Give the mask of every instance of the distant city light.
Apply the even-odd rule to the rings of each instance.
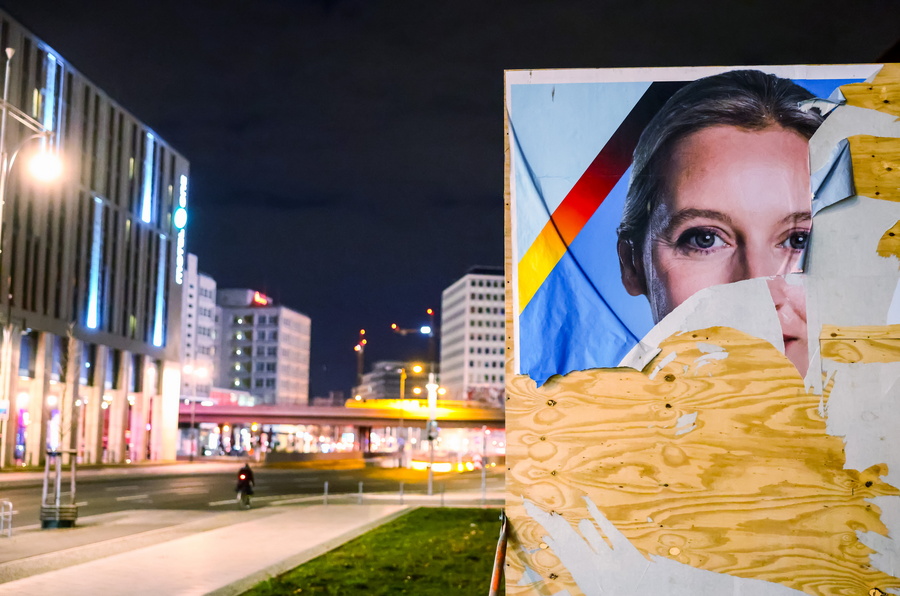
[[[431,334],[432,330],[430,326],[425,325],[420,328],[421,333],[426,335]]]

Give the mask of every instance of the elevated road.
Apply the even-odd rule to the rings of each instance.
[[[354,403],[349,407],[271,406],[259,406],[247,407],[228,404],[203,405],[199,402],[187,404],[181,401],[178,422],[188,424],[192,417],[196,423],[237,424],[266,424],[303,425],[310,424],[333,425],[347,425],[377,427],[402,426],[424,428],[429,418],[429,408],[418,400],[377,400],[384,403],[362,402]],[[486,426],[493,428],[501,428],[505,425],[504,410],[465,406],[465,402],[439,401],[436,410],[436,416],[439,426],[446,428],[475,428]]]

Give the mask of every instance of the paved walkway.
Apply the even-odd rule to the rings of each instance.
[[[434,506],[502,506],[503,492],[489,491],[486,501],[480,491],[428,496],[406,496],[401,503],[397,494],[367,494],[361,505],[355,495],[333,496],[326,506],[321,500],[231,512],[134,510],[80,518],[76,529],[41,530],[36,526],[15,529],[12,538],[0,538],[0,596],[60,594],[94,596],[98,594],[159,595],[238,595],[264,579],[284,572],[382,524],[419,505]]]

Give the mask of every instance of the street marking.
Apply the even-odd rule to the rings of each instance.
[[[139,495],[133,495],[117,497],[116,500],[118,501],[122,501],[141,500],[145,499],[149,500],[149,495],[145,494]]]
[[[158,494],[174,494],[181,495],[204,494],[209,493],[209,489],[201,487],[178,487],[180,488],[175,488],[158,491],[157,490]]]
[[[251,500],[258,502],[265,502],[282,500],[287,499],[298,498],[297,495],[277,495],[275,496],[261,496],[259,497],[253,496]],[[229,504],[234,504],[236,501],[236,497],[231,499],[211,502],[208,503],[209,506],[217,506]],[[322,499],[321,494],[317,498]]]
[[[231,499],[224,500],[220,501],[210,502],[209,501],[208,506],[218,506],[231,504],[235,504],[236,502],[236,497]]]
[[[275,501],[271,502],[270,505],[275,506],[287,505],[312,501],[322,501],[324,497],[323,495],[308,495],[310,496],[292,498]]]
[[[141,488],[137,485],[127,485],[125,486],[120,486],[106,487],[105,490],[111,492],[115,492],[131,490]]]
[[[190,480],[186,481],[180,481],[172,483],[172,487],[177,488],[198,487],[203,486],[207,486],[207,482],[200,480]]]

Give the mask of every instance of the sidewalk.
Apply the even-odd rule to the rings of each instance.
[[[81,519],[75,529],[41,530],[36,526],[16,529],[12,538],[0,538],[0,583],[0,595],[44,595],[64,592],[68,595],[125,594],[143,596],[170,594],[225,596],[239,594],[268,577],[278,575],[337,546],[399,516],[418,505],[481,506],[483,497],[479,490],[428,496],[417,494],[404,496],[402,504],[397,493],[367,494],[360,505],[357,495],[332,495],[325,506],[321,497],[303,497],[264,508],[220,513],[189,511],[137,510],[105,514]],[[485,505],[502,507],[503,492],[488,492]]]

